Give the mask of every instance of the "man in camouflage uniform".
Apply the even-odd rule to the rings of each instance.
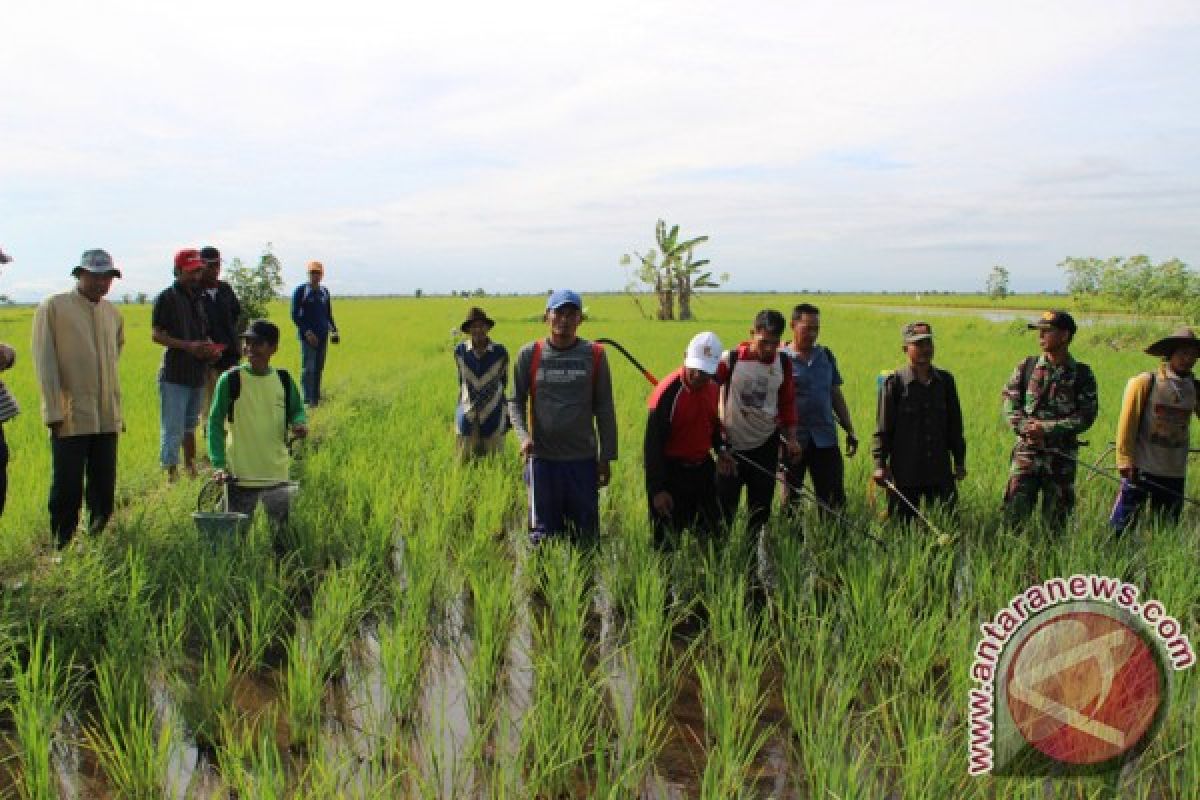
[[[1051,525],[1062,526],[1076,503],[1074,488],[1078,447],[1077,436],[1092,426],[1098,411],[1097,385],[1092,369],[1069,355],[1068,348],[1078,327],[1066,311],[1047,311],[1028,328],[1038,330],[1041,355],[1029,357],[1015,368],[1003,392],[1005,417],[1018,438],[1012,452],[1008,485],[1005,494],[1006,515],[1011,523],[1030,517],[1041,492],[1043,518]]]

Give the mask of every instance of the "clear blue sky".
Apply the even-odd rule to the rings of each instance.
[[[216,244],[226,255],[254,259],[268,240],[283,261],[289,282],[299,282],[307,259],[323,260],[334,292],[539,291],[560,283],[591,291],[624,285],[620,254],[649,246],[659,216],[712,239],[703,252],[737,289],[981,289],[992,264],[1008,266],[1015,291],[1061,288],[1059,261],[1068,255],[1178,257],[1200,269],[1200,2],[841,3],[557,2],[461,3],[118,3],[10,3],[0,15],[0,245],[17,260],[0,275],[0,292],[28,300],[69,285],[68,271],[87,247],[107,247],[127,274],[113,292],[155,292],[169,283],[172,254],[180,247]]]

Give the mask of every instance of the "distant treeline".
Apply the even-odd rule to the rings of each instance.
[[[1176,257],[1156,264],[1143,254],[1130,257],[1113,257],[1106,259],[1069,257],[1058,265],[1067,273],[1067,290],[1080,310],[1116,307],[1120,310],[1136,314],[1163,314],[1183,317],[1191,321],[1200,320],[1200,276]]]

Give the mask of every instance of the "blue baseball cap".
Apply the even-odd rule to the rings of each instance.
[[[553,291],[549,297],[546,307],[548,311],[557,309],[565,305],[572,305],[581,310],[583,309],[583,302],[581,296],[573,290],[565,289],[559,289]]]

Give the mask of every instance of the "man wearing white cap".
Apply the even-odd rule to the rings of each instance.
[[[117,363],[124,344],[123,319],[115,307],[104,298],[120,273],[105,250],[88,250],[72,272],[77,281],[75,289],[46,298],[35,312],[32,341],[33,357],[42,397],[42,416],[51,433],[52,477],[48,507],[56,547],[66,547],[75,532],[86,493],[89,534],[101,531],[114,510],[118,434],[124,429]]]
[[[716,473],[733,474],[735,466],[719,415],[720,392],[712,378],[717,371],[723,344],[713,332],[702,332],[691,339],[682,365],[659,383],[648,401],[649,412],[644,440],[644,458],[647,493],[656,549],[672,550],[683,531],[689,530],[698,535],[710,535],[719,529],[722,519],[716,491]],[[711,454],[715,451],[719,455],[716,463]]]

